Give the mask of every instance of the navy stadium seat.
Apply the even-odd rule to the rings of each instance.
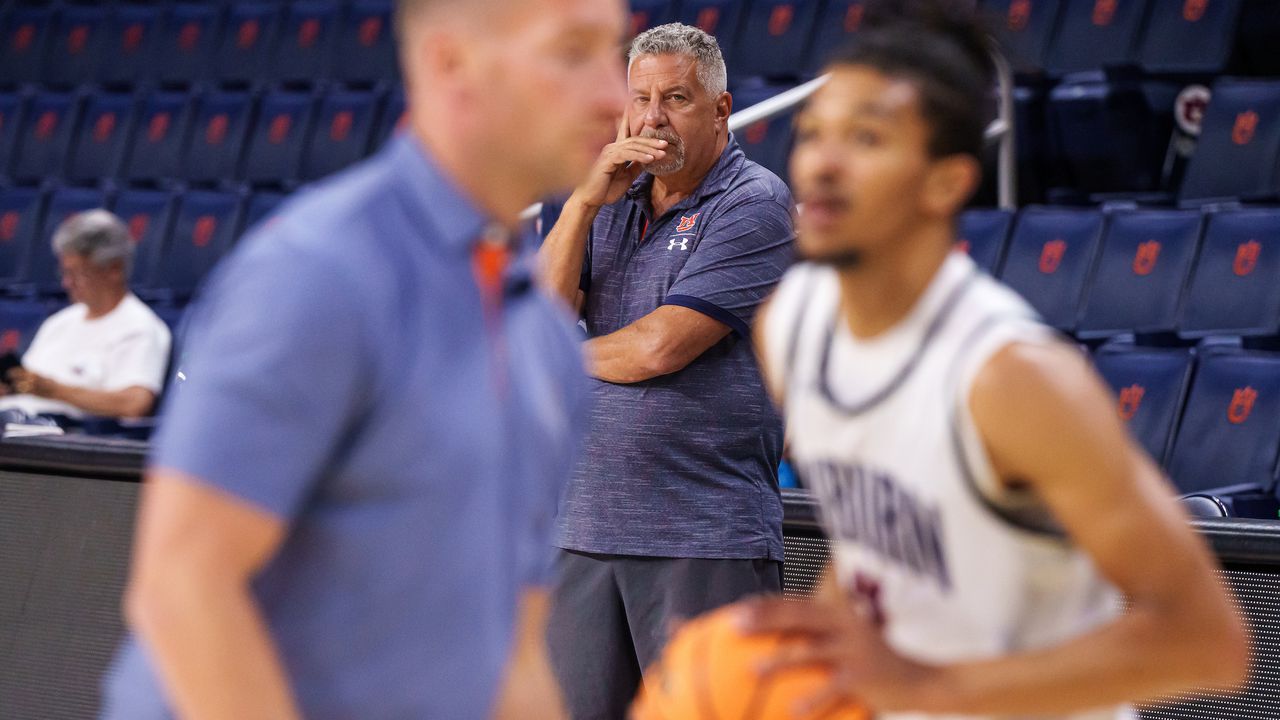
[[[970,255],[976,264],[991,275],[997,275],[1005,253],[1005,246],[1015,217],[1011,211],[994,209],[971,209],[961,214],[957,222],[956,236],[958,248]]]
[[[135,257],[130,283],[137,288],[151,287],[154,267],[170,231],[174,202],[174,195],[167,191],[134,189],[121,192],[117,197],[112,209],[126,225],[135,244]]]
[[[376,117],[377,101],[375,93],[368,91],[344,91],[331,91],[322,99],[316,122],[313,126],[303,159],[300,177],[304,180],[311,180],[330,174],[363,158],[367,153]]]
[[[108,20],[107,40],[103,52],[98,79],[109,85],[132,85],[145,78],[153,77],[155,73],[155,48],[161,25],[160,26],[162,5],[118,4]]]
[[[132,128],[135,100],[131,94],[95,94],[88,99],[81,124],[73,144],[68,165],[67,176],[72,182],[91,183],[116,176],[120,169]]]
[[[0,285],[6,285],[18,279],[24,268],[29,248],[38,241],[43,215],[45,198],[39,190],[32,188],[0,188]]]
[[[1196,338],[1211,335],[1268,336],[1280,333],[1280,243],[1280,209],[1255,208],[1214,213],[1209,217],[1199,255],[1183,307],[1180,330],[1184,337]]]
[[[297,180],[305,142],[309,134],[314,99],[310,92],[275,92],[265,96],[262,101],[255,126],[246,145],[243,177],[250,182],[284,184]]]
[[[208,78],[218,38],[220,7],[212,3],[181,2],[170,5],[155,41],[155,53],[154,70],[159,81],[170,84],[190,84]]]
[[[1046,68],[1051,74],[1058,75],[1115,66],[1133,65],[1136,61],[1137,48],[1149,0],[1103,0],[1083,1],[1063,2],[1063,10],[1046,63]]]
[[[108,8],[106,4],[84,5],[68,5],[62,7],[51,39],[47,64],[42,79],[48,85],[73,86],[95,80],[105,49],[109,44]]]
[[[1188,348],[1150,348],[1115,343],[1102,345],[1094,356],[1094,362],[1100,374],[1116,394],[1118,411],[1134,436],[1157,463],[1163,464],[1168,455],[1191,382],[1194,365],[1194,352]]]
[[[1104,224],[1104,216],[1099,211],[1041,207],[1022,210],[1017,220],[1001,272],[1001,279],[1025,298],[1050,326],[1067,331],[1074,329],[1080,305]]]
[[[12,93],[0,93],[0,177],[6,176],[10,158],[11,158],[20,126],[22,122],[25,103],[22,96]]]
[[[1186,74],[1217,74],[1223,71],[1231,57],[1241,8],[1240,0],[1194,0],[1187,2],[1153,2],[1147,21],[1139,55],[1139,62],[1147,72]]]
[[[221,81],[227,83],[248,83],[261,76],[270,61],[280,16],[280,3],[269,1],[238,2],[228,9],[222,32],[222,40],[215,52],[215,75]]]
[[[1183,210],[1146,210],[1114,213],[1109,220],[1102,243],[1097,267],[1077,332],[1081,338],[1101,337],[1123,333],[1171,333],[1177,328],[1179,303],[1188,280],[1202,232],[1202,216],[1199,212]]]
[[[246,206],[243,226],[245,234],[265,219],[282,203],[286,196],[280,193],[270,192],[258,192],[252,196]]]
[[[1280,354],[1215,347],[1201,349],[1198,365],[1168,465],[1172,481],[1181,492],[1188,493],[1235,486],[1263,488],[1272,486],[1280,442]]]
[[[289,4],[283,24],[283,28],[268,72],[278,81],[308,83],[323,78],[330,65],[330,57],[339,17],[338,4],[331,0],[299,0]]]
[[[1180,199],[1185,202],[1207,201],[1226,198],[1271,198],[1280,193],[1280,90],[1280,80],[1221,79],[1214,84],[1212,97],[1203,118],[1200,137],[1180,190]]]
[[[760,120],[735,132],[735,137],[749,158],[772,171],[785,181],[788,177],[787,166],[792,134],[792,110],[765,120]],[[735,106],[739,108],[749,108],[790,88],[786,86],[765,85],[743,88],[734,93]]]
[[[16,6],[6,17],[0,16],[0,69],[0,86],[37,82],[42,74],[46,44],[52,28],[52,8],[48,6],[24,6]]]
[[[1014,69],[1019,72],[1028,73],[1040,72],[1044,68],[1065,0],[986,0],[982,6],[991,16],[999,42]]]
[[[192,190],[186,192],[179,201],[171,234],[161,251],[152,272],[151,289],[145,292],[146,297],[180,301],[190,296],[210,269],[231,247],[237,235],[242,203],[239,195],[227,192]]]
[[[829,0],[822,7],[814,28],[814,33],[803,61],[803,70],[806,75],[817,75],[834,50],[850,40],[861,26],[865,4],[865,0]]]
[[[253,104],[251,94],[239,91],[212,91],[201,97],[193,120],[190,139],[186,146],[182,168],[184,177],[192,182],[205,183],[225,182],[234,178],[246,136],[250,126]]]
[[[49,314],[50,307],[45,303],[33,300],[9,300],[0,300],[0,356],[11,351],[20,355],[25,352],[40,325]]]
[[[745,0],[746,6],[741,31],[735,43],[735,47],[750,48],[749,52],[739,53],[729,71],[733,76],[778,77],[788,79],[798,77],[803,70],[804,50],[809,46],[820,4],[817,0]]]
[[[629,27],[630,35],[635,36],[646,30],[659,25],[675,21],[675,10],[673,0],[631,0],[630,4]]]
[[[1154,191],[1160,183],[1163,160],[1172,130],[1172,115],[1165,124],[1153,112],[1141,85],[1134,82],[1109,82],[1097,77],[1079,82],[1064,82],[1051,91],[1049,105],[1050,130],[1060,170],[1071,187],[1085,193]]]
[[[183,90],[153,93],[142,101],[134,125],[133,137],[122,174],[126,178],[137,181],[153,181],[175,178],[179,173],[179,165],[193,110],[193,98]]]
[[[736,74],[735,67],[734,43],[742,15],[742,0],[685,0],[679,4],[680,11],[677,20],[685,24],[694,26],[716,37],[730,74]]]
[[[28,256],[23,273],[13,285],[19,286],[22,291],[43,295],[59,294],[62,290],[57,259],[52,248],[52,240],[57,227],[64,221],[79,212],[106,206],[106,197],[102,191],[88,188],[61,188],[53,191],[50,195],[40,234],[36,242],[28,247]]]
[[[401,126],[407,119],[406,113],[407,109],[405,96],[402,88],[396,87],[388,96],[383,107],[374,136],[374,149],[381,147]]]
[[[42,93],[35,96],[29,106],[24,126],[20,131],[10,175],[20,181],[36,182],[46,178],[60,177],[63,173],[69,145],[75,127],[78,102],[76,96],[70,93]]]
[[[330,76],[335,80],[350,84],[366,84],[390,81],[397,73],[396,53],[392,23],[392,2],[388,0],[354,0],[347,7],[337,28]]]

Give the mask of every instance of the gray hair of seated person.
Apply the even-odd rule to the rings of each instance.
[[[636,59],[641,56],[674,54],[693,58],[696,64],[696,74],[700,84],[710,97],[716,98],[727,89],[727,73],[721,50],[715,38],[698,28],[680,23],[669,23],[652,28],[636,36],[632,42],[628,54],[628,71]]]
[[[54,252],[59,255],[70,253],[87,257],[94,265],[102,267],[121,260],[126,278],[131,270],[134,253],[134,244],[127,226],[115,214],[103,209],[94,209],[75,214],[63,221],[54,232],[52,243]]]

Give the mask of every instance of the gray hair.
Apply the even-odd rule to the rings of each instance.
[[[727,89],[727,73],[721,50],[715,38],[698,28],[680,23],[669,23],[652,28],[635,37],[628,52],[628,69],[639,56],[673,54],[688,56],[695,60],[697,77],[704,90],[714,98]]]
[[[126,277],[131,269],[134,252],[134,245],[128,228],[116,215],[104,209],[93,209],[72,215],[60,224],[54,232],[52,243],[54,252],[59,255],[70,253],[85,256],[96,266],[102,267],[118,260],[123,261]]]

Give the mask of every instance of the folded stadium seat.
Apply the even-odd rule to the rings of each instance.
[[[630,35],[634,37],[644,31],[653,27],[675,21],[675,9],[673,0],[630,0],[629,29]]]
[[[22,122],[25,103],[24,97],[15,93],[0,93],[0,178],[6,177],[9,163],[11,159],[19,128]]]
[[[189,190],[179,199],[172,231],[160,252],[153,270],[151,286],[144,293],[145,298],[181,302],[189,298],[205,275],[232,246],[237,235],[243,199],[238,193],[200,190]]]
[[[1182,493],[1193,493],[1216,489],[1219,496],[1241,490],[1267,488],[1273,485],[1277,456],[1280,446],[1280,354],[1221,347],[1201,348],[1198,364],[1168,464],[1171,479]]]
[[[72,182],[90,184],[116,176],[121,168],[128,140],[132,133],[132,124],[136,102],[133,94],[115,93],[91,94],[86,103],[83,119],[73,141],[69,157],[67,176]]]
[[[1066,0],[984,0],[981,7],[989,14],[999,42],[1015,71],[1025,74],[1039,73],[1043,71],[1054,34],[1057,28]]]
[[[197,183],[215,183],[231,181],[235,178],[245,140],[252,119],[253,99],[249,93],[238,91],[211,91],[201,97],[194,115],[190,139],[186,145],[181,170],[187,180]]]
[[[276,47],[273,60],[267,70],[275,80],[288,83],[311,83],[323,78],[329,68],[335,33],[339,17],[338,3],[331,0],[297,0],[289,4],[283,24],[283,29]]]
[[[66,4],[62,7],[52,33],[46,67],[42,79],[46,85],[59,86],[74,86],[95,80],[105,50],[109,43],[108,9],[105,4],[85,5]]]
[[[1156,462],[1163,465],[1168,455],[1191,383],[1195,354],[1192,348],[1162,348],[1142,347],[1124,343],[1107,343],[1098,348],[1093,358],[1097,370],[1116,395],[1118,411],[1132,434]]]
[[[990,274],[997,275],[1005,251],[1005,247],[1014,218],[1013,211],[994,209],[970,209],[961,214],[957,223],[957,245],[960,250],[969,254],[978,266]]]
[[[1156,334],[1173,332],[1177,328],[1179,303],[1187,284],[1202,234],[1203,219],[1201,213],[1185,210],[1144,210],[1112,213],[1103,237],[1096,270],[1085,303],[1077,333],[1080,338],[1098,338],[1124,333]]]
[[[153,93],[142,100],[133,128],[133,139],[130,143],[121,175],[131,181],[155,182],[176,178],[179,174],[180,163],[194,109],[194,100],[190,94],[184,91],[166,91]]]
[[[64,187],[51,192],[39,235],[34,243],[29,245],[23,272],[11,284],[11,289],[28,294],[47,296],[61,294],[62,290],[57,258],[52,248],[52,240],[57,227],[64,221],[75,214],[86,210],[105,207],[107,198],[104,192],[97,189]]]
[[[1193,0],[1186,2],[1153,2],[1138,57],[1141,65],[1146,72],[1189,75],[1215,75],[1223,72],[1231,58],[1242,4],[1239,0]]]
[[[6,286],[17,279],[23,271],[29,247],[38,241],[44,214],[45,197],[41,191],[34,188],[0,188],[0,286]]]
[[[314,103],[314,96],[308,92],[272,92],[263,97],[256,121],[246,144],[243,178],[253,183],[262,184],[287,185],[297,180],[305,142],[309,135]]]
[[[1150,191],[1159,187],[1164,157],[1172,131],[1172,117],[1166,126],[1152,112],[1140,85],[1134,82],[1107,82],[1100,73],[1077,82],[1065,81],[1050,92],[1049,115],[1051,136],[1061,168],[1072,188],[1089,193],[1110,193]]]
[[[123,191],[118,195],[112,207],[113,212],[127,225],[135,245],[135,254],[130,283],[135,289],[151,287],[154,268],[170,230],[175,200],[173,193],[166,191],[132,189]]]
[[[39,81],[43,71],[45,50],[52,27],[53,11],[50,6],[23,6],[15,6],[7,15],[0,15],[0,86],[11,86]]]
[[[1197,261],[1184,301],[1179,329],[1183,337],[1196,338],[1214,335],[1230,335],[1264,337],[1280,334],[1280,243],[1280,208],[1258,208],[1213,213],[1209,216]]]
[[[772,171],[785,181],[788,179],[787,167],[792,133],[792,119],[794,109],[766,120],[758,121],[735,132],[735,137],[742,147],[747,157]],[[768,85],[757,85],[738,89],[733,95],[735,108],[739,111],[753,106],[790,88],[790,86]]]
[[[803,71],[804,51],[811,43],[820,4],[818,0],[744,0],[746,5],[741,30],[735,42],[735,47],[750,48],[749,52],[739,53],[729,71],[734,77],[767,77],[776,79],[793,80],[799,77]]]
[[[377,95],[370,91],[334,90],[325,95],[321,101],[316,121],[312,128],[303,156],[300,178],[304,180],[312,180],[335,172],[361,159],[367,154],[377,110]]]
[[[221,7],[213,3],[179,2],[169,6],[155,40],[154,67],[147,77],[152,77],[165,84],[189,85],[210,78],[214,54],[219,38]]]
[[[1231,198],[1260,199],[1275,198],[1280,190],[1280,80],[1252,80],[1223,78],[1214,83],[1212,96],[1203,118],[1199,139],[1181,186],[1179,200],[1185,203],[1207,202]]]
[[[1066,331],[1074,331],[1080,305],[1090,274],[1105,221],[1101,211],[1040,207],[1032,207],[1022,211],[1018,217],[1000,275],[1004,282],[1023,295],[1050,326]]]
[[[336,29],[331,68],[328,75],[334,80],[353,85],[366,85],[390,81],[398,75],[394,34],[392,24],[392,0],[354,0],[345,9]]]
[[[380,115],[375,131],[371,150],[375,151],[383,145],[407,120],[407,111],[406,100],[402,87],[396,87],[388,95]]]
[[[1197,493],[1180,497],[1180,503],[1184,511],[1193,519],[1207,519],[1227,517],[1231,515],[1229,508],[1221,499],[1213,495]]]
[[[141,79],[155,76],[155,44],[160,31],[162,5],[117,4],[107,20],[107,37],[98,74],[99,81],[111,86],[132,86]]]
[[[1136,64],[1138,47],[1149,0],[1077,0],[1063,3],[1062,14],[1045,65],[1050,75],[1059,76],[1069,73]]]
[[[0,300],[0,355],[11,352],[20,355],[24,353],[42,322],[50,313],[50,304],[36,300],[9,300]]]
[[[822,6],[815,24],[812,40],[808,45],[802,65],[804,76],[816,75],[826,63],[831,53],[851,39],[860,27],[862,22],[865,0],[830,0]]]
[[[716,37],[731,76],[737,75],[734,64],[736,60],[734,43],[742,15],[743,0],[684,0],[678,4],[679,12],[676,21],[697,27]]]
[[[268,1],[238,2],[228,8],[221,35],[221,41],[214,52],[215,76],[221,83],[249,83],[261,77],[270,62],[281,14],[279,2]]]
[[[257,192],[252,195],[245,208],[242,236],[246,234],[271,214],[285,199],[286,195],[274,192]]]
[[[38,182],[44,179],[61,177],[63,173],[69,144],[76,125],[79,103],[77,96],[70,93],[49,93],[36,94],[29,105],[24,126],[20,129],[10,173],[13,178],[21,182]]]

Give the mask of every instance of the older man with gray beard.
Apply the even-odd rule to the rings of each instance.
[[[782,510],[775,475],[782,442],[781,423],[768,401],[750,349],[749,328],[756,307],[776,283],[791,257],[791,194],[779,178],[746,158],[727,127],[732,104],[723,60],[715,39],[695,28],[672,23],[636,37],[629,52],[629,102],[615,142],[603,151],[590,176],[576,189],[539,253],[545,284],[580,311],[590,336],[586,348],[595,401],[585,454],[568,487],[559,518],[560,574],[548,628],[552,663],[574,718],[622,718],[645,669],[661,650],[671,624],[747,595],[780,590]]]

